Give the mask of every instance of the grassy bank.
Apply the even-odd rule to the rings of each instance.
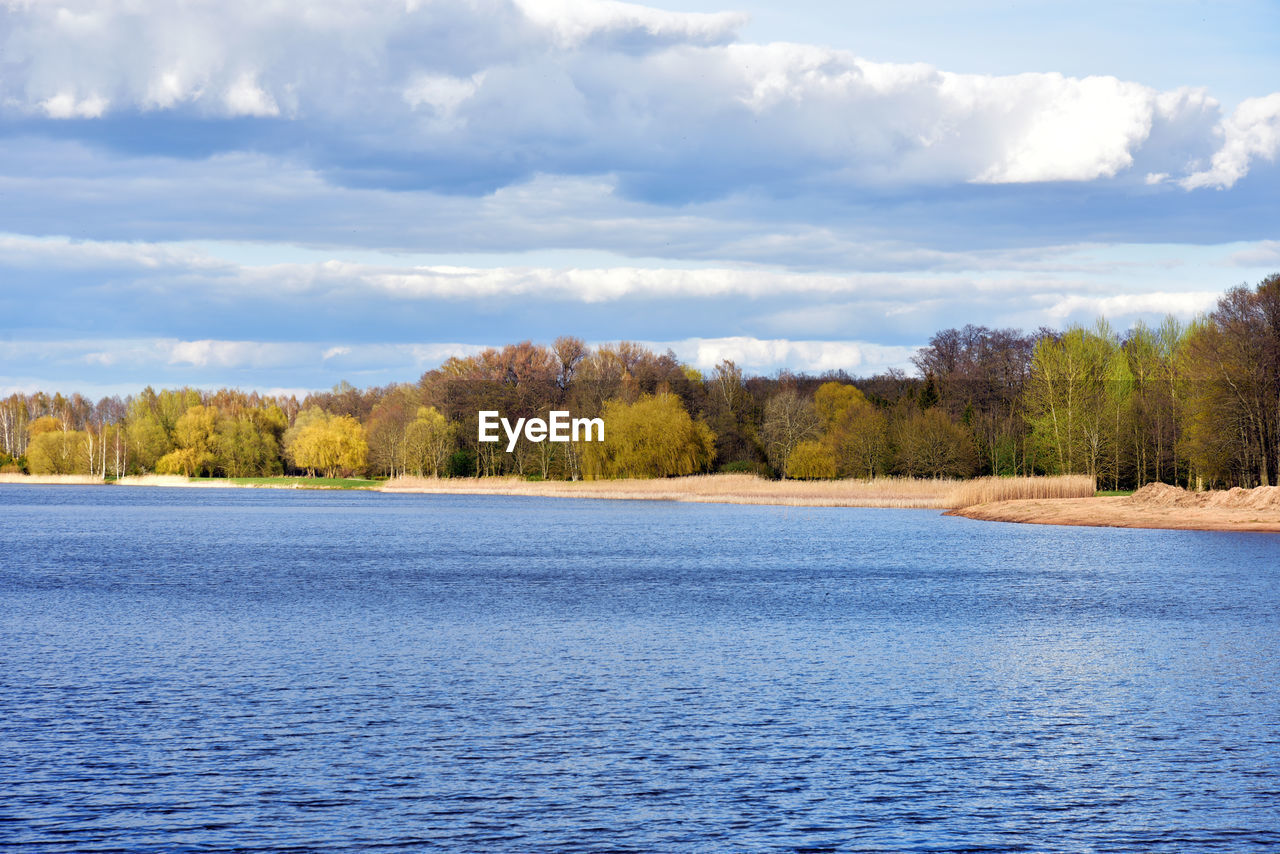
[[[385,481],[355,478],[255,477],[253,478],[229,478],[223,479],[228,485],[284,488],[359,489],[376,489]],[[218,479],[200,479],[204,480],[220,480]]]

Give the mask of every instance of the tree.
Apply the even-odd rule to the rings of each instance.
[[[55,429],[33,433],[27,446],[26,452],[28,469],[32,475],[90,474],[86,452],[87,438],[83,431],[67,431]]]
[[[786,477],[797,479],[831,479],[837,477],[837,469],[835,456],[827,445],[817,441],[807,440],[798,443],[792,451],[787,461]]]
[[[196,405],[191,407],[176,420],[174,427],[175,449],[156,462],[156,471],[163,474],[181,474],[188,477],[212,474],[218,460],[215,450],[219,412],[215,407]]]
[[[419,407],[415,419],[406,427],[405,438],[407,468],[414,469],[420,477],[429,471],[433,477],[438,477],[445,471],[448,459],[456,447],[457,425],[450,423],[435,407]]]
[[[1243,286],[1230,290],[1219,301],[1216,310],[1189,330],[1179,365],[1185,374],[1185,395],[1182,404],[1185,426],[1185,449],[1193,465],[1212,480],[1222,478],[1249,485],[1276,483],[1280,478],[1280,274],[1270,276],[1252,290]]]
[[[228,477],[242,477],[263,476],[279,471],[279,449],[278,440],[268,425],[262,423],[263,418],[256,419],[248,413],[237,417],[224,417],[218,421],[213,447],[220,467]]]
[[[305,411],[297,420],[303,422],[300,428],[297,422],[286,435],[286,451],[292,463],[312,476],[319,471],[329,478],[337,477],[342,470],[353,472],[363,470],[366,464],[368,447],[362,426],[351,416],[333,416],[317,409]]]
[[[794,449],[800,442],[816,438],[820,435],[821,421],[812,403],[793,389],[787,389],[772,396],[766,403],[762,428],[762,435],[769,461],[775,470],[785,477],[787,461]]]
[[[1119,440],[1113,414],[1123,406],[1127,393],[1128,368],[1118,342],[1103,320],[1094,331],[1073,327],[1059,338],[1042,338],[1034,350],[1026,403],[1026,417],[1032,428],[1033,438],[1044,451],[1048,469],[1057,473],[1099,475],[1114,442]]]
[[[917,411],[904,421],[899,423],[896,433],[897,469],[906,476],[952,477],[967,477],[973,474],[978,461],[971,434],[953,421],[942,409],[933,408],[922,411]]]
[[[603,415],[605,426],[604,442],[579,442],[584,472],[590,477],[621,477],[648,478],[686,475],[705,470],[709,467],[714,449],[714,434],[706,425],[692,419],[674,393],[640,397],[634,404],[615,399],[606,403]]]

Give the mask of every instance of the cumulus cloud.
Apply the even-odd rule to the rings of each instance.
[[[1248,173],[1251,162],[1258,158],[1274,160],[1280,148],[1280,92],[1263,97],[1247,99],[1239,105],[1229,118],[1225,119],[1217,129],[1222,139],[1222,146],[1213,156],[1210,168],[1187,176],[1179,182],[1186,190],[1207,187],[1225,189],[1234,185]]]
[[[799,44],[749,44],[737,41],[742,15],[677,13],[611,0],[443,0],[400,4],[323,0],[294,4],[227,0],[174,6],[154,0],[13,4],[3,13],[9,31],[0,65],[0,110],[63,121],[125,116],[137,121],[240,119],[284,124],[270,132],[237,126],[223,144],[229,148],[250,140],[254,147],[302,153],[335,181],[388,186],[417,185],[482,193],[541,174],[617,175],[619,192],[665,202],[712,198],[753,186],[771,192],[859,187],[1067,182],[1168,175],[1188,189],[1235,184],[1257,157],[1274,157],[1280,94],[1247,101],[1225,122],[1216,101],[1197,88],[1166,91],[1106,76],[1075,78],[1047,72],[1000,76],[951,73],[925,64],[876,63],[844,51]],[[1208,170],[1187,166],[1211,152],[1218,123],[1223,141]],[[193,143],[170,134],[175,153]],[[203,133],[198,154],[218,143]]]

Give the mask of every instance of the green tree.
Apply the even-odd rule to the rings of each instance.
[[[1026,400],[1026,416],[1033,432],[1033,439],[1044,452],[1050,471],[1067,474],[1087,474],[1098,478],[1112,450],[1112,443],[1119,440],[1115,414],[1125,407],[1129,387],[1127,363],[1115,337],[1102,320],[1093,331],[1074,326],[1059,338],[1043,337],[1034,350]]]
[[[41,431],[32,435],[27,447],[27,464],[29,473],[37,475],[88,474],[90,470],[87,452],[87,436],[83,431],[55,430]]]
[[[175,448],[156,462],[156,471],[163,474],[182,474],[188,477],[212,474],[218,460],[215,449],[217,443],[218,411],[215,407],[208,407],[198,404],[191,407],[177,419],[174,425]]]
[[[218,421],[213,446],[219,466],[227,477],[248,477],[269,475],[279,471],[279,445],[269,423],[270,416],[256,419],[249,413],[236,417],[224,417]]]
[[[434,478],[445,472],[448,460],[455,449],[457,441],[457,425],[451,423],[434,407],[419,407],[415,419],[409,423],[405,431],[405,439],[407,468],[414,469],[420,477],[429,471]]]

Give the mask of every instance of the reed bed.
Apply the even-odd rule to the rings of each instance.
[[[792,506],[869,507],[920,509],[953,509],[979,503],[1022,498],[1057,498],[1093,496],[1093,479],[1085,477],[987,478],[971,481],[947,479],[879,478],[868,480],[773,481],[750,474],[714,474],[649,480],[527,481],[516,478],[461,478],[447,479],[400,477],[383,484],[382,491],[448,494],[468,494],[671,501]]]
[[[1094,478],[1084,475],[1062,475],[1034,477],[984,477],[960,483],[951,497],[953,509],[1010,500],[1056,499],[1093,497],[1097,491]]]
[[[18,473],[0,473],[0,483],[7,484],[54,485],[100,485],[105,482],[102,477],[91,475],[30,475]]]

